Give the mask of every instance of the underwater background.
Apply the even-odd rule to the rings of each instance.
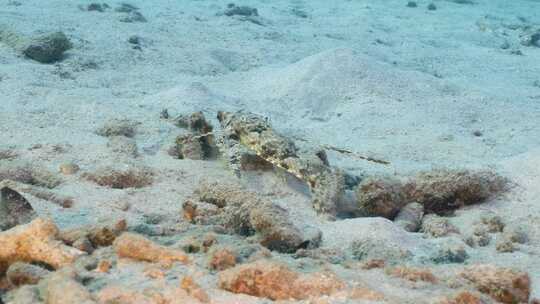
[[[269,303],[275,300],[291,303],[535,303],[540,300],[540,13],[538,0],[333,0],[248,0],[235,2],[215,0],[96,1],[34,0],[0,0],[0,242],[5,248],[30,239],[29,248],[46,248],[48,259],[32,253],[0,253],[0,303]],[[33,235],[46,236],[45,247],[33,243]],[[31,213],[14,216],[26,208]],[[66,252],[54,252],[61,244]]]

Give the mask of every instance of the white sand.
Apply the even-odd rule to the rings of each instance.
[[[73,209],[61,210],[39,200],[31,201],[40,212],[50,215],[63,227],[122,216],[137,222],[144,213],[156,213],[177,219],[181,204],[201,178],[228,179],[233,177],[223,163],[173,160],[166,152],[180,130],[159,118],[160,111],[166,107],[173,115],[201,110],[213,120],[217,110],[247,110],[268,116],[277,129],[310,145],[329,144],[391,161],[388,167],[330,153],[331,163],[357,174],[381,172],[402,175],[432,167],[492,167],[509,176],[520,186],[504,199],[459,212],[457,222],[473,222],[481,211],[489,210],[503,217],[505,222],[525,224],[531,240],[516,253],[497,253],[492,244],[487,250],[471,250],[471,262],[488,262],[527,270],[533,279],[533,296],[540,298],[540,88],[533,84],[540,79],[540,48],[520,46],[518,30],[511,30],[512,25],[535,25],[540,24],[540,2],[528,0],[503,1],[479,0],[473,6],[435,0],[437,11],[426,10],[428,2],[420,1],[418,8],[406,8],[406,1],[248,0],[238,3],[258,7],[264,26],[224,16],[216,16],[230,1],[131,0],[147,19],[148,23],[124,23],[117,20],[123,15],[111,9],[103,13],[82,11],[77,6],[84,1],[20,0],[20,6],[8,5],[12,1],[0,0],[0,23],[28,35],[57,30],[65,32],[75,44],[64,61],[51,65],[43,65],[17,55],[12,49],[0,43],[0,149],[12,148],[20,152],[20,159],[38,163],[55,171],[62,162],[75,161],[84,172],[109,164],[141,164],[154,168],[158,181],[150,187],[138,190],[107,190],[85,181],[78,176],[66,177],[58,192],[75,197],[77,203]],[[265,174],[257,180],[266,184],[261,188],[255,180],[245,182],[264,193],[280,194],[274,199],[291,210],[293,217],[332,235],[340,226],[322,222],[309,207],[309,198],[289,188],[278,178]],[[136,139],[141,156],[135,159],[114,154],[106,146],[107,139],[94,134],[95,129],[111,118],[128,118],[140,122]],[[142,50],[135,50],[127,41],[132,34],[142,37]],[[302,19],[290,13],[293,6],[303,10],[310,16]],[[126,213],[118,208],[118,202],[129,202],[133,207]],[[55,144],[65,147],[65,153],[54,152]],[[510,53],[517,48],[523,52],[522,56]],[[510,49],[499,48],[506,40]],[[43,148],[29,150],[39,143]],[[114,8],[117,2],[107,2]]]

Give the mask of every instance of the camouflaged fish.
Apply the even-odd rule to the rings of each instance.
[[[246,158],[246,153],[252,153],[269,163],[295,176],[306,183],[312,192],[314,209],[318,212],[332,216],[336,215],[338,201],[343,197],[345,189],[345,182],[343,173],[330,167],[323,152],[308,154],[300,153],[294,143],[289,139],[277,133],[270,125],[266,118],[252,113],[242,112],[218,112],[218,119],[221,125],[223,133],[220,137],[221,150],[237,174],[242,168],[242,159]]]

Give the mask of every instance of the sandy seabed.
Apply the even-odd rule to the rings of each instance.
[[[0,294],[6,303],[267,303],[273,300],[312,303],[459,303],[524,302],[540,298],[540,2],[532,0],[500,1],[417,1],[416,8],[404,1],[342,0],[241,1],[230,7],[227,0],[166,0],[93,3],[82,1],[38,0],[0,0],[0,179],[17,179],[29,189],[19,189],[43,222],[33,222],[31,227],[46,227],[44,248],[64,246],[92,253],[59,260],[38,260],[46,265],[21,271],[25,277],[34,274],[38,279],[23,284],[3,274]],[[300,181],[278,170],[247,171],[238,178],[223,159],[201,160],[175,158],[170,149],[186,131],[173,123],[176,116],[201,111],[216,130],[220,129],[216,112],[242,110],[266,117],[276,131],[307,150],[326,147],[330,165],[347,173],[354,183],[371,176],[391,176],[402,180],[421,171],[438,169],[491,170],[510,180],[510,190],[440,218],[425,217],[420,232],[408,232],[381,216],[329,219],[313,210],[310,192]],[[316,245],[291,253],[270,250],[257,238],[264,228],[249,236],[222,230],[217,224],[191,223],[184,207],[202,183],[238,184],[255,197],[286,213],[286,218],[305,238],[320,239]],[[16,44],[57,31],[63,32],[72,45],[59,60],[44,64],[27,57]],[[99,131],[116,120],[123,120],[125,133],[114,136]],[[111,187],[110,172],[136,172]],[[450,248],[452,258],[442,261],[432,256]],[[389,161],[387,165],[360,159],[358,155]],[[18,239],[18,231],[7,230],[9,240]],[[412,258],[394,256],[395,251],[411,253]],[[506,243],[510,233],[524,238]],[[251,225],[267,227],[252,219]],[[355,153],[339,153],[334,147]],[[63,290],[74,290],[61,297]]]

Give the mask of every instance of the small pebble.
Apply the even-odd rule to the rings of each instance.
[[[104,3],[105,4],[96,3],[92,3],[88,5],[86,9],[88,11],[93,11],[104,12],[105,10],[106,9],[110,7],[108,5]]]
[[[128,38],[128,41],[130,44],[139,45],[141,44],[141,37],[137,36],[138,35],[133,35]]]
[[[407,3],[407,7],[411,8],[415,8],[417,7],[417,3],[414,1],[410,1]]]
[[[72,175],[77,173],[80,169],[81,168],[77,165],[73,163],[65,163],[60,165],[59,170],[62,174],[67,175]]]
[[[434,3],[430,3],[427,8],[432,11],[437,10],[437,8],[435,4]]]
[[[103,273],[108,273],[111,267],[112,266],[110,261],[106,260],[101,260],[98,265],[96,271]]]
[[[502,232],[505,226],[504,222],[500,216],[483,216],[481,219],[481,223],[486,227],[487,231],[487,232],[494,233]]]
[[[513,242],[509,239],[505,237],[502,237],[501,239],[497,241],[496,245],[496,249],[498,252],[505,253],[510,253],[515,251],[517,249],[516,248]]]
[[[515,243],[524,244],[528,242],[528,237],[525,229],[521,227],[517,226],[519,227],[505,227],[503,231],[503,237]]]
[[[169,119],[170,115],[169,114],[168,109],[164,108],[166,109],[163,109],[160,113],[160,118],[163,119]]]
[[[85,237],[84,237],[75,241],[72,245],[72,247],[73,247],[89,254],[91,254],[94,250],[94,248],[91,242]]]

